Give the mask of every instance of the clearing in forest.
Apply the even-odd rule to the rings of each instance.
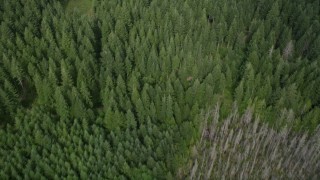
[[[83,14],[92,15],[93,11],[93,0],[69,0],[66,5],[66,11],[69,12],[76,10]]]

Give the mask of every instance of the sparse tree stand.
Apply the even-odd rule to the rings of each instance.
[[[193,153],[194,160],[190,168],[190,179],[208,179],[235,178],[261,178],[268,179],[273,177],[286,178],[311,178],[316,179],[320,176],[318,172],[320,157],[318,153],[320,147],[319,134],[319,129],[310,137],[306,134],[300,136],[285,128],[278,132],[262,124],[259,119],[254,119],[252,110],[247,109],[243,115],[239,115],[236,106],[228,118],[226,118],[220,126],[218,123],[220,107],[216,105],[215,109],[206,114],[203,120],[201,139],[196,146]],[[283,116],[290,116],[290,114],[286,114]]]

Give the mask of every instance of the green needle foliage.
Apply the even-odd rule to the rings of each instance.
[[[253,117],[259,116],[262,122],[279,131],[285,127],[296,133],[313,133],[320,123],[320,7],[319,0],[276,0],[271,2],[267,0],[201,0],[197,1],[187,0],[170,1],[166,0],[34,0],[0,0],[0,179],[174,179],[186,177],[190,173],[186,167],[192,155],[192,148],[201,142],[202,112],[206,112],[219,102],[221,103],[219,114],[221,121],[233,114],[232,105],[237,102],[239,114],[243,114],[249,106],[253,108]],[[279,173],[271,177],[282,177],[282,167],[290,167],[281,165]],[[301,178],[308,178],[307,173],[300,172]],[[303,166],[308,167],[315,164],[311,161]],[[260,162],[269,160],[262,155]]]

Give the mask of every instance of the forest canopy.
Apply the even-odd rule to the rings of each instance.
[[[320,139],[317,127],[320,123],[320,0],[314,0],[258,0],[178,0],[174,1],[164,0],[59,0],[0,0],[0,179],[173,179],[198,178],[220,179],[230,174],[231,170],[214,164],[211,169],[204,166],[193,173],[195,161],[210,165],[210,158],[206,159],[212,142],[202,141],[210,132],[206,126],[212,124],[205,115],[218,107],[219,111],[214,126],[219,132],[229,118],[245,117],[250,108],[250,118],[259,119],[259,129],[265,129],[260,135],[250,134],[255,122],[251,120],[247,128],[243,130],[251,141],[265,143],[258,137],[266,137],[263,133],[272,132],[279,145],[270,146],[279,148],[285,163],[267,160],[268,155],[279,151],[256,148],[246,141],[234,151],[226,150],[227,154],[237,153],[242,155],[246,145],[253,148],[247,152],[263,153],[257,163],[271,165],[276,162],[282,165],[279,171],[268,171],[270,176],[263,176],[257,171],[247,177],[258,178],[266,177],[307,178],[320,178],[319,172],[307,167],[319,168]],[[216,140],[218,144],[233,136],[233,127],[241,127],[242,120],[233,120],[227,133],[220,133]],[[300,172],[281,169],[295,166],[290,162],[303,166]],[[313,161],[295,161],[304,152],[309,153],[307,157]],[[254,172],[246,169],[246,160],[239,158],[242,172]],[[217,151],[221,161],[229,160],[221,151]],[[286,149],[285,143],[293,143],[297,149]],[[282,139],[281,132],[289,132],[287,141]],[[308,151],[298,146],[298,142],[312,149]],[[290,152],[298,152],[289,158]]]

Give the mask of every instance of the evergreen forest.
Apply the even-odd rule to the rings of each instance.
[[[320,179],[320,0],[100,0],[0,0],[0,179],[135,179],[139,180],[150,179]]]

